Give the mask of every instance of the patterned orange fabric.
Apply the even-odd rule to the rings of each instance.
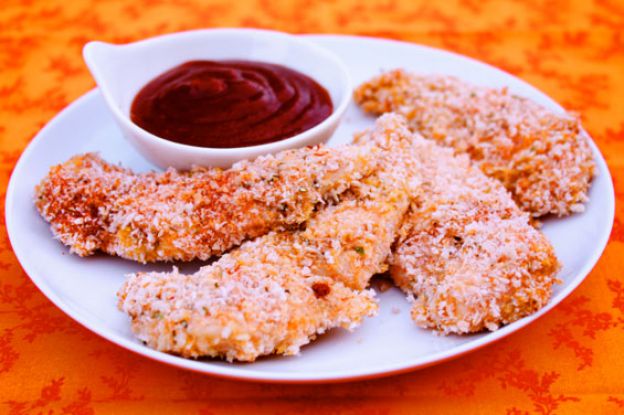
[[[2,202],[13,165],[32,136],[60,110],[95,85],[80,57],[82,45],[92,39],[124,43],[158,34],[196,28],[231,26],[270,28],[296,33],[342,33],[393,38],[456,51],[499,66],[537,86],[568,108],[578,111],[606,158],[615,180],[618,205],[614,230],[605,253],[586,281],[561,305],[531,326],[496,344],[449,363],[405,375],[370,381],[330,385],[300,386],[268,385],[229,381],[178,370],[132,354],[90,333],[55,308],[30,282],[11,252],[3,222],[0,242],[0,414],[64,414],[181,412],[195,414],[248,413],[304,414],[331,413],[383,414],[396,413],[488,413],[519,414],[624,413],[624,210],[624,9],[621,0],[514,0],[509,2],[472,0],[444,1],[387,0],[367,3],[356,0],[315,1],[305,0],[178,0],[90,1],[74,0],[3,0],[0,9],[0,180]]]

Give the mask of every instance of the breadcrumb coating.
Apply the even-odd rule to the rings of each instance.
[[[588,198],[588,191],[596,169],[588,137],[583,130],[577,117],[567,114],[556,114],[528,99],[513,95],[506,88],[496,89],[471,85],[451,76],[412,74],[398,68],[380,75],[361,85],[355,91],[355,100],[365,111],[376,114],[393,111],[406,117],[411,129],[440,144],[454,148],[457,153],[467,153],[484,173],[501,181],[512,194],[519,206],[536,217],[548,214],[563,216],[583,210]]]
[[[537,311],[548,302],[560,266],[552,246],[543,234],[532,226],[530,216],[519,208],[501,183],[484,175],[480,170],[472,166],[466,155],[454,155],[452,149],[442,147],[413,133],[410,140],[414,161],[409,167],[417,185],[411,193],[411,205],[395,245],[389,272],[397,285],[408,293],[413,303],[412,316],[417,325],[444,333],[468,333],[495,329]],[[379,121],[402,137],[408,135],[408,124],[404,118],[393,114],[387,114]],[[388,135],[379,135],[374,132],[356,137],[357,143],[374,143],[386,149],[395,145],[384,140]]]
[[[355,147],[329,148],[321,146],[287,151],[237,163],[229,170],[196,168],[188,172],[180,172],[170,169],[162,173],[136,174],[129,170],[106,162],[94,154],[79,155],[62,164],[52,167],[49,173],[36,188],[36,205],[43,218],[48,221],[55,236],[73,252],[81,256],[91,255],[97,250],[140,262],[205,259],[222,253],[248,239],[305,222],[319,204],[334,200],[355,183],[376,169],[375,151]]]
[[[365,289],[373,274],[385,271],[393,242],[409,204],[405,168],[400,175],[394,166],[384,165],[378,172],[364,179],[347,194],[339,204],[325,207],[309,220],[304,230],[287,232],[273,232],[243,244],[192,275],[181,275],[176,269],[171,273],[142,273],[131,275],[119,292],[119,308],[132,318],[132,331],[151,348],[188,357],[209,356],[241,361],[253,361],[261,355],[276,354],[292,355],[318,335],[334,327],[353,329],[364,317],[375,315],[377,307],[373,291]]]

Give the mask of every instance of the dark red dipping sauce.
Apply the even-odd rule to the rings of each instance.
[[[140,90],[133,102],[131,109],[131,120],[149,132],[167,140],[200,147],[224,148],[245,147],[273,142],[288,138],[311,128],[330,116],[333,110],[332,101],[327,91],[311,78],[297,71],[278,65],[260,62],[231,60],[233,61],[191,61],[171,69],[151,81]]]

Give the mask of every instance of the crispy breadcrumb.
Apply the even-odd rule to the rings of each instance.
[[[359,86],[355,92],[355,100],[365,111],[376,114],[394,111],[406,117],[411,129],[446,146],[453,147],[457,153],[467,153],[484,173],[501,181],[512,194],[520,207],[536,217],[548,214],[563,216],[583,210],[583,205],[588,199],[588,190],[596,169],[588,137],[583,130],[577,117],[567,114],[556,114],[528,99],[512,95],[506,88],[496,89],[471,85],[453,77],[437,75],[415,75],[399,69],[382,74]]]
[[[501,183],[484,175],[480,170],[472,166],[466,155],[455,156],[451,149],[442,147],[413,133],[410,140],[415,162],[410,165],[413,180],[417,185],[411,193],[412,201],[391,258],[391,276],[398,286],[408,293],[413,303],[412,317],[419,326],[434,329],[444,333],[466,333],[497,329],[501,325],[512,322],[536,311],[548,302],[560,267],[553,248],[544,235],[530,224],[530,216],[519,209]],[[393,114],[387,114],[377,123],[396,131],[398,136],[407,136],[408,127],[404,118]],[[389,134],[379,135],[375,131],[355,138],[358,143],[374,143],[388,149],[396,144],[385,141]]]
[[[175,270],[171,273],[142,273],[131,275],[119,292],[119,308],[131,316],[133,332],[154,349],[189,357],[209,356],[241,361],[253,361],[260,356],[271,354],[297,355],[300,348],[325,331],[335,327],[351,329],[360,323],[364,317],[375,314],[377,307],[373,291],[365,289],[373,274],[385,271],[391,247],[409,204],[405,171],[386,164],[376,173],[364,179],[347,194],[339,204],[325,207],[306,224],[305,230],[290,232],[273,232],[243,244],[192,275],[182,275]]]
[[[180,172],[170,169],[165,172],[138,174],[106,162],[94,154],[80,155],[52,168],[36,189],[36,205],[44,219],[51,223],[52,233],[75,253],[86,257],[97,250],[141,262],[197,259],[206,260],[248,239],[304,222],[308,219],[318,205],[334,199],[376,168],[373,151],[355,147],[329,148],[320,146],[287,151],[237,163],[230,170],[196,168],[189,172]]]

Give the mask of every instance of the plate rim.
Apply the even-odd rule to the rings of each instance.
[[[602,255],[607,245],[615,217],[615,198],[613,181],[604,157],[590,135],[590,145],[595,156],[600,174],[605,175],[610,192],[607,196],[609,205],[604,208],[610,220],[609,230],[601,233],[592,256],[588,259],[567,286],[549,301],[547,305],[533,314],[514,322],[475,340],[448,349],[398,363],[348,370],[342,370],[318,375],[308,372],[271,372],[259,371],[245,367],[213,365],[209,362],[187,359],[150,349],[143,345],[125,338],[115,332],[90,321],[79,313],[71,310],[46,282],[44,278],[38,276],[24,258],[24,254],[15,250],[12,235],[18,231],[9,219],[12,215],[15,195],[16,177],[49,129],[61,122],[84,104],[102,97],[98,89],[94,88],[75,100],[62,110],[54,115],[26,146],[14,167],[7,187],[5,203],[5,224],[10,245],[22,269],[39,290],[57,307],[69,317],[97,335],[125,349],[147,358],[178,368],[229,379],[273,383],[328,383],[379,378],[422,369],[454,359],[492,344],[525,327],[543,316],[553,309],[573,292],[587,277]],[[381,43],[390,43],[418,48],[449,55],[483,65],[513,78],[542,97],[563,112],[562,107],[550,97],[524,80],[486,63],[461,54],[420,44],[389,39],[364,36],[324,34],[306,34],[302,35],[313,41],[320,40],[321,46],[323,41],[363,40]]]

